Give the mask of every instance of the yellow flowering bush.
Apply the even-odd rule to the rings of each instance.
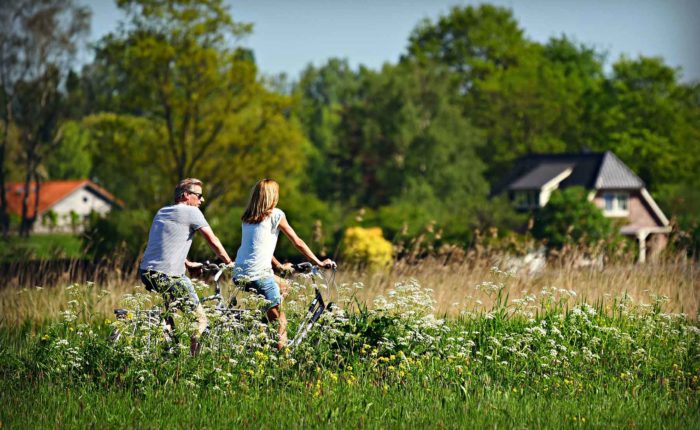
[[[371,270],[375,270],[384,268],[391,264],[393,260],[393,248],[391,243],[384,238],[381,229],[378,227],[367,228],[359,227],[350,227],[345,230],[343,240],[344,258],[347,263],[362,265]]]

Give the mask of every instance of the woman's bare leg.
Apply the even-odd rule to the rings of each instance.
[[[282,278],[275,275],[274,277],[275,281],[279,287],[282,298],[286,297],[288,293],[288,284],[286,280]]]
[[[287,322],[286,317],[284,313],[279,306],[275,306],[267,311],[267,317],[270,322],[278,321],[278,350],[280,350],[287,346]]]

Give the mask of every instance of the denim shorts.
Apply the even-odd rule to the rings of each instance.
[[[178,299],[186,299],[189,305],[195,308],[199,303],[199,298],[190,279],[186,276],[170,276],[160,272],[150,270],[144,271],[139,269],[141,280],[149,291],[155,291],[161,293],[164,299],[171,302]]]
[[[235,280],[236,285],[243,287],[247,290],[251,290],[263,296],[269,302],[265,309],[268,310],[281,304],[281,298],[280,289],[273,277],[266,277],[251,281],[246,281],[240,278]]]

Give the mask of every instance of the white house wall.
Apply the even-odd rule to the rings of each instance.
[[[50,208],[57,214],[57,223],[54,232],[72,232],[71,219],[71,211],[75,212],[80,218],[80,226],[77,231],[82,231],[83,228],[82,223],[91,212],[95,212],[101,215],[107,214],[112,208],[110,204],[97,194],[91,191],[86,186],[76,190]],[[50,231],[49,226],[44,224],[41,215],[35,224],[34,232],[39,233],[46,233]]]

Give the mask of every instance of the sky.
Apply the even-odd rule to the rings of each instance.
[[[260,70],[267,75],[285,74],[294,81],[309,63],[319,67],[332,57],[346,58],[354,68],[361,64],[376,70],[386,62],[395,63],[406,49],[409,35],[421,19],[427,18],[433,21],[449,12],[452,6],[478,5],[478,1],[452,0],[226,0],[235,21],[254,23],[253,33],[242,40],[241,44],[253,50]],[[563,35],[608,54],[607,68],[622,55],[633,59],[641,55],[662,57],[668,65],[682,68],[681,81],[700,81],[700,49],[696,46],[700,38],[700,0],[494,0],[489,3],[509,8],[529,39],[545,43],[549,38]],[[116,28],[121,15],[112,0],[84,0],[93,10],[92,39],[96,40]]]

